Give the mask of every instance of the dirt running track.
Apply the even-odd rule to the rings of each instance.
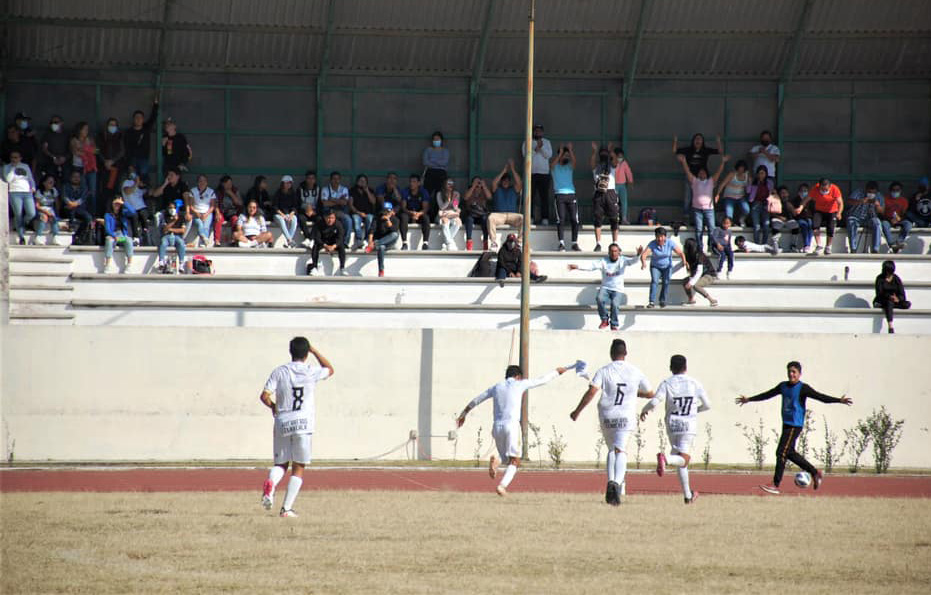
[[[252,490],[259,491],[267,473],[263,469],[195,468],[122,468],[109,470],[51,469],[0,469],[0,492],[57,492],[66,491],[121,492],[233,491]],[[304,490],[354,490],[453,491],[465,492],[492,491],[495,485],[483,470],[309,468],[305,479]],[[896,497],[931,497],[931,476],[844,476],[828,476],[817,496]],[[599,493],[604,489],[605,477],[602,471],[534,471],[520,472],[511,487],[511,492],[584,492]],[[763,495],[757,486],[770,480],[770,475],[735,473],[704,473],[693,470],[691,482],[693,488],[705,494]],[[661,478],[652,473],[634,472],[627,475],[628,493],[679,494],[678,480],[674,473]],[[800,490],[791,482],[792,474],[787,474],[782,486],[784,494],[815,495],[812,489]]]

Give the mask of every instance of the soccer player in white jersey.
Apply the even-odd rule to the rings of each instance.
[[[333,376],[334,370],[330,362],[313,347],[305,337],[296,337],[290,341],[289,348],[292,359],[290,363],[279,366],[271,373],[260,396],[261,403],[270,408],[274,418],[274,463],[264,484],[262,502],[265,509],[269,510],[273,506],[275,489],[291,464],[291,475],[280,513],[280,517],[296,517],[293,505],[302,485],[305,466],[310,463],[315,419],[314,391],[316,383]],[[313,354],[320,366],[307,364],[308,354]]]
[[[647,414],[664,401],[666,413],[665,423],[672,453],[668,456],[661,452],[657,454],[657,474],[663,477],[667,463],[676,467],[686,505],[691,504],[699,494],[690,488],[688,470],[691,447],[697,432],[697,413],[710,410],[710,402],[701,383],[686,374],[687,368],[687,359],[681,355],[672,355],[670,362],[670,370],[673,375],[660,383],[653,398],[644,406],[640,416],[641,421],[645,421]]]
[[[577,420],[578,416],[600,390],[601,396],[598,405],[599,419],[605,441],[608,446],[607,462],[606,466],[608,479],[605,498],[607,503],[615,506],[619,505],[627,468],[627,443],[636,423],[635,397],[650,398],[654,395],[648,381],[639,369],[625,361],[627,353],[626,343],[620,339],[616,339],[611,343],[610,354],[612,362],[598,370],[592,378],[588,389],[570,416],[573,421]]]
[[[524,379],[521,367],[511,364],[506,370],[506,378],[483,392],[467,404],[457,420],[457,427],[462,427],[469,412],[475,407],[489,398],[493,398],[494,408],[494,420],[492,434],[496,444],[498,456],[492,455],[489,462],[489,474],[492,479],[496,478],[500,461],[508,460],[508,464],[496,491],[501,496],[505,496],[508,488],[515,475],[520,464],[521,451],[520,447],[521,427],[520,422],[522,394],[527,390],[543,385],[565,372],[568,368],[560,367],[537,379]]]

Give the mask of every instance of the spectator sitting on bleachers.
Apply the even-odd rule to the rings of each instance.
[[[64,212],[69,218],[69,228],[72,232],[72,244],[77,245],[84,243],[89,229],[94,219],[86,207],[89,193],[84,183],[82,172],[78,170],[71,170],[69,182],[63,186],[63,204]],[[75,228],[75,221],[79,222]]]
[[[266,247],[270,247],[273,242],[273,234],[267,230],[267,223],[259,208],[258,202],[254,200],[249,200],[246,205],[245,214],[237,219],[237,223],[236,230],[233,234],[233,239],[239,247],[247,248]]]
[[[306,275],[311,276],[315,275],[319,260],[320,251],[324,251],[331,256],[336,252],[339,260],[339,269],[337,273],[342,276],[349,275],[345,268],[346,253],[345,237],[347,233],[341,221],[338,221],[335,211],[329,210],[324,213],[322,221],[315,229],[315,236],[311,253],[311,261],[306,268]]]
[[[43,177],[35,194],[35,205],[38,221],[38,227],[35,237],[35,244],[40,245],[46,244],[44,236],[46,228],[50,226],[51,231],[48,243],[52,245],[59,245],[57,238],[59,231],[58,214],[59,208],[59,193],[56,187],[57,181],[53,173],[48,173]]]
[[[157,211],[160,213],[164,211],[168,204],[177,204],[178,201],[185,205],[189,202],[191,194],[188,186],[181,178],[179,170],[172,169],[167,172],[164,182],[161,185],[150,192],[151,197],[160,199],[157,203]],[[190,218],[185,211],[186,220],[190,221]],[[158,223],[159,228],[162,223]]]
[[[728,280],[734,267],[734,260],[732,244],[732,235],[730,229],[732,225],[731,217],[725,216],[720,227],[715,228],[712,235],[714,243],[714,252],[719,255],[719,259],[716,272],[721,273],[726,259],[728,267],[726,274]]]
[[[215,190],[218,202],[219,210],[225,221],[230,223],[230,230],[235,230],[238,218],[244,213],[245,203],[237,188],[233,183],[231,176],[227,175],[223,175],[220,179],[219,183]]]
[[[179,261],[182,265],[179,270],[184,270],[183,264],[185,260],[186,250],[184,239],[186,229],[184,216],[178,209],[176,204],[172,202],[167,205],[160,218],[162,222],[161,230],[161,238],[159,242],[157,269],[164,273],[170,272],[167,261],[167,251],[171,246],[176,249]]]
[[[409,224],[413,222],[420,226],[422,234],[422,250],[427,250],[430,234],[430,223],[429,214],[431,201],[430,196],[421,183],[421,179],[418,174],[414,173],[409,176],[409,185],[401,193],[401,204],[399,216],[402,245],[402,250],[408,250],[408,232]]]
[[[355,184],[350,191],[350,200],[349,204],[353,225],[355,241],[352,249],[357,250],[365,247],[377,210],[377,200],[375,195],[368,183],[368,177],[364,174],[359,174],[356,178]]]
[[[218,213],[216,194],[209,186],[207,176],[203,174],[198,174],[196,186],[190,190],[189,212],[199,241],[204,247],[209,246],[209,236],[213,227],[214,233],[214,246],[220,246],[222,215]]]
[[[254,179],[252,187],[247,192],[245,199],[246,203],[252,201],[256,202],[266,220],[274,216],[274,211],[271,199],[268,190],[268,184],[266,176],[262,175],[258,175]]]
[[[799,185],[796,195],[788,199],[788,211],[790,215],[798,224],[798,232],[801,239],[802,245],[798,248],[793,244],[791,248],[794,252],[796,250],[806,253],[810,252],[812,239],[812,204],[809,198],[809,186],[805,182]]]
[[[907,214],[908,219],[917,227],[931,227],[931,192],[929,192],[929,182],[928,178],[922,178],[918,183],[918,189],[909,202],[909,210]]]
[[[556,223],[558,244],[558,251],[565,251],[564,232],[564,226],[567,220],[570,224],[572,248],[573,251],[580,251],[578,244],[578,238],[580,225],[577,200],[573,177],[577,161],[573,150],[573,146],[570,142],[560,148],[558,152],[551,161],[551,167],[555,198],[554,218]],[[616,183],[617,188],[623,187],[626,200],[626,184]],[[617,183],[617,170],[614,176]],[[621,151],[619,159],[624,156]],[[620,166],[616,169],[623,170]]]
[[[58,180],[66,184],[65,174],[68,170],[67,163],[70,155],[68,134],[64,131],[64,123],[61,117],[57,115],[53,115],[49,123],[49,128],[42,138],[38,162],[40,171],[43,175],[51,173]]]
[[[289,175],[283,175],[279,187],[272,199],[274,211],[274,218],[281,230],[285,240],[284,246],[288,248],[298,247],[295,237],[298,225],[298,220],[297,216],[299,203],[299,198],[293,186],[293,178]]]
[[[612,234],[612,242],[617,243],[620,218],[619,206],[614,173],[617,166],[616,157],[612,151],[613,145],[609,144],[607,148],[598,146],[596,142],[591,142],[592,152],[590,159],[590,165],[593,175],[594,182],[593,207],[593,220],[596,246],[594,248],[595,253],[601,251],[601,228],[603,221],[607,217]]]
[[[462,202],[462,211],[461,216],[464,221],[466,244],[466,250],[472,251],[473,247],[472,236],[475,222],[480,223],[483,239],[483,249],[487,250],[489,245],[488,215],[487,204],[491,197],[491,193],[481,176],[474,176],[471,181]]]
[[[696,132],[688,146],[678,147],[678,136],[673,137],[673,153],[676,158],[681,154],[686,159],[688,170],[696,177],[699,170],[703,168],[708,172],[708,160],[710,156],[721,153],[723,149],[720,136],[716,136],[716,148],[709,148],[705,143],[704,135]],[[685,193],[683,203],[683,213],[687,222],[690,218],[691,204],[692,200],[691,191],[691,186],[686,179],[685,184]]]
[[[773,255],[777,255],[780,253],[780,249],[774,240],[772,240],[767,244],[759,244],[748,241],[741,235],[735,238],[735,243],[738,252],[747,253],[769,253]]]
[[[352,220],[349,213],[349,189],[341,184],[341,175],[337,170],[330,173],[328,184],[322,189],[319,210],[332,212],[339,221],[344,232],[343,236],[344,248],[348,248],[350,240],[352,227]]]
[[[146,246],[150,245],[149,234],[149,224],[150,214],[145,199],[145,187],[143,181],[137,176],[134,166],[129,166],[126,179],[122,182],[121,191],[125,204],[124,209],[131,221],[134,240]]]
[[[596,302],[601,322],[598,329],[605,329],[610,325],[611,330],[618,330],[619,324],[619,310],[625,301],[624,286],[624,275],[626,267],[635,264],[643,250],[642,246],[638,248],[636,256],[628,257],[622,257],[620,248],[615,242],[608,246],[608,256],[604,257],[582,266],[571,264],[567,265],[570,271],[575,270],[601,271],[602,281],[596,296]]]
[[[126,254],[125,266],[121,269],[120,273],[126,273],[131,265],[133,254],[133,243],[131,235],[131,225],[128,217],[123,208],[124,204],[122,197],[118,196],[111,201],[105,216],[105,254],[103,272],[108,273],[112,271],[111,262],[115,246],[122,246]]]
[[[883,212],[881,216],[881,228],[889,247],[893,253],[897,253],[905,247],[908,236],[913,224],[906,216],[909,202],[907,198],[902,195],[902,184],[894,181],[889,187],[889,193],[885,198]],[[899,238],[895,241],[893,240],[892,229],[895,225],[900,227]]]
[[[422,162],[424,170],[423,186],[428,196],[428,217],[430,208],[429,201],[436,193],[441,192],[444,186],[450,161],[450,151],[444,144],[444,138],[442,132],[436,131],[432,134],[431,145],[425,148],[422,154]],[[406,243],[406,235],[402,233],[405,237]]]
[[[507,163],[493,180],[491,189],[492,197],[490,213],[487,218],[491,243],[489,247],[493,250],[498,249],[497,240],[497,227],[501,225],[507,225],[517,230],[517,236],[520,236],[523,224],[523,217],[521,210],[522,181],[516,170],[513,159],[508,159]]]
[[[665,307],[667,302],[668,287],[672,270],[672,254],[677,255],[682,261],[683,266],[687,266],[684,254],[678,243],[673,239],[668,239],[666,229],[661,226],[655,229],[655,237],[640,254],[641,268],[646,269],[646,259],[651,256],[650,270],[651,280],[649,292],[649,300],[647,308],[655,307],[658,287],[662,286],[659,292],[659,307]]]
[[[679,159],[687,179],[691,186],[692,201],[691,205],[692,219],[695,229],[695,239],[701,245],[703,231],[707,227],[708,235],[708,250],[712,249],[715,220],[713,196],[715,185],[720,177],[726,162],[730,159],[729,155],[724,155],[715,173],[709,177],[708,172],[705,168],[700,168],[697,175],[693,175],[689,169],[684,156],[678,155]]]
[[[89,126],[87,122],[79,122],[76,126],[73,134],[69,141],[69,147],[71,155],[71,165],[72,169],[80,171],[83,177],[88,193],[85,203],[85,207],[91,215],[95,217],[99,214],[98,203],[96,199],[97,185],[97,148],[89,132]]]
[[[313,228],[319,218],[317,213],[319,205],[321,193],[321,189],[317,184],[316,172],[312,170],[308,170],[305,174],[305,178],[298,187],[298,197],[300,201],[300,206],[298,212],[298,220],[299,226],[304,237],[302,244],[305,248],[310,249],[313,241]]]
[[[858,188],[851,193],[848,200],[849,205],[846,210],[847,216],[846,222],[848,234],[849,249],[852,254],[858,252],[860,236],[859,231],[861,227],[869,229],[872,234],[872,244],[870,248],[870,253],[878,253],[881,240],[881,227],[878,215],[883,212],[883,198],[878,190],[878,183],[874,181],[868,181],[864,190]]]
[[[755,175],[748,187],[748,199],[750,206],[754,243],[768,244],[770,233],[770,220],[768,206],[768,200],[774,189],[774,181],[769,178],[766,167],[761,165],[755,171]]]
[[[384,258],[385,252],[394,246],[400,236],[399,231],[400,223],[394,212],[394,205],[389,201],[384,201],[379,213],[369,231],[367,252],[376,251],[379,277],[384,277]]]
[[[165,171],[172,169],[176,169],[179,171],[187,171],[189,162],[193,159],[193,150],[184,134],[177,131],[177,125],[173,118],[167,117],[163,123],[163,128],[164,132],[161,140],[162,148],[162,164]]]
[[[750,177],[747,164],[744,160],[738,160],[734,166],[734,170],[728,173],[720,183],[717,189],[714,201],[716,205],[721,201],[723,192],[724,215],[733,222],[745,221],[750,213],[750,207],[747,197],[747,192],[750,182]],[[739,208],[739,212],[735,213],[735,207]]]
[[[10,153],[10,162],[4,165],[2,169],[3,181],[8,184],[9,200],[20,245],[26,244],[25,233],[26,226],[36,217],[34,193],[37,191],[36,184],[30,166],[23,162],[20,149],[13,149]]]
[[[684,241],[684,250],[688,276],[683,283],[685,292],[688,299],[683,305],[695,305],[694,293],[698,293],[707,299],[712,307],[717,306],[718,302],[714,299],[710,295],[704,288],[714,283],[717,279],[717,273],[710,259],[701,249],[701,244],[694,239],[690,238]]]
[[[444,237],[443,250],[456,250],[455,237],[462,225],[460,214],[460,194],[455,188],[454,180],[451,178],[447,178],[444,191],[436,194],[438,219]]]
[[[827,238],[824,250],[825,255],[831,254],[833,239],[837,222],[841,219],[843,212],[843,198],[840,188],[834,184],[827,178],[822,178],[814,186],[809,198],[814,203],[813,220],[813,228],[815,243],[815,255],[822,252],[820,229],[823,224],[827,229]]]
[[[775,193],[770,195],[767,202],[767,207],[773,236],[778,236],[785,231],[796,233],[800,226],[794,216],[792,208],[789,202],[790,194],[788,187],[781,185],[776,189]]]
[[[123,135],[116,118],[111,117],[107,120],[104,130],[100,132],[98,145],[100,153],[100,157],[103,161],[103,173],[102,194],[105,201],[111,199],[118,190],[118,184],[125,154],[125,149],[123,141]]]
[[[768,177],[775,179],[776,175],[776,165],[780,160],[780,151],[778,147],[772,143],[772,135],[770,131],[765,130],[760,133],[760,143],[751,148],[748,154],[753,161],[754,172],[760,165],[766,168]]]
[[[895,273],[895,264],[892,260],[883,261],[881,274],[875,279],[875,296],[872,306],[883,309],[888,327],[888,333],[894,333],[893,314],[893,309],[909,309],[911,304],[907,299],[902,281]]]
[[[503,287],[506,278],[521,278],[522,249],[517,240],[517,236],[512,233],[507,236],[506,240],[498,253],[496,276],[499,286]],[[535,263],[531,262],[529,274],[531,282],[542,282],[546,280],[547,276],[538,274],[538,270]]]

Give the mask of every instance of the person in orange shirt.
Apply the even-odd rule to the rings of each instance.
[[[803,207],[809,201],[813,201],[814,206],[813,225],[815,244],[815,254],[819,254],[822,250],[820,234],[820,229],[823,223],[827,229],[827,239],[824,248],[824,255],[831,255],[831,248],[837,221],[841,219],[843,211],[843,198],[840,188],[827,178],[821,178],[817,184],[813,184],[813,191],[803,203]]]
[[[881,218],[881,228],[888,244],[893,253],[897,253],[905,247],[906,241],[913,224],[905,215],[908,209],[908,198],[902,195],[902,184],[896,181],[889,185],[889,192],[885,198],[883,212]],[[894,242],[891,228],[895,226],[900,226],[900,231],[898,240]]]

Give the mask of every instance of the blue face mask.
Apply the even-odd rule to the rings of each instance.
[[[440,140],[433,140],[432,143],[433,146],[438,148],[441,147],[442,143],[442,141]]]
[[[118,131],[118,127],[114,125],[112,125],[107,127],[107,129],[110,134],[114,134]]]

